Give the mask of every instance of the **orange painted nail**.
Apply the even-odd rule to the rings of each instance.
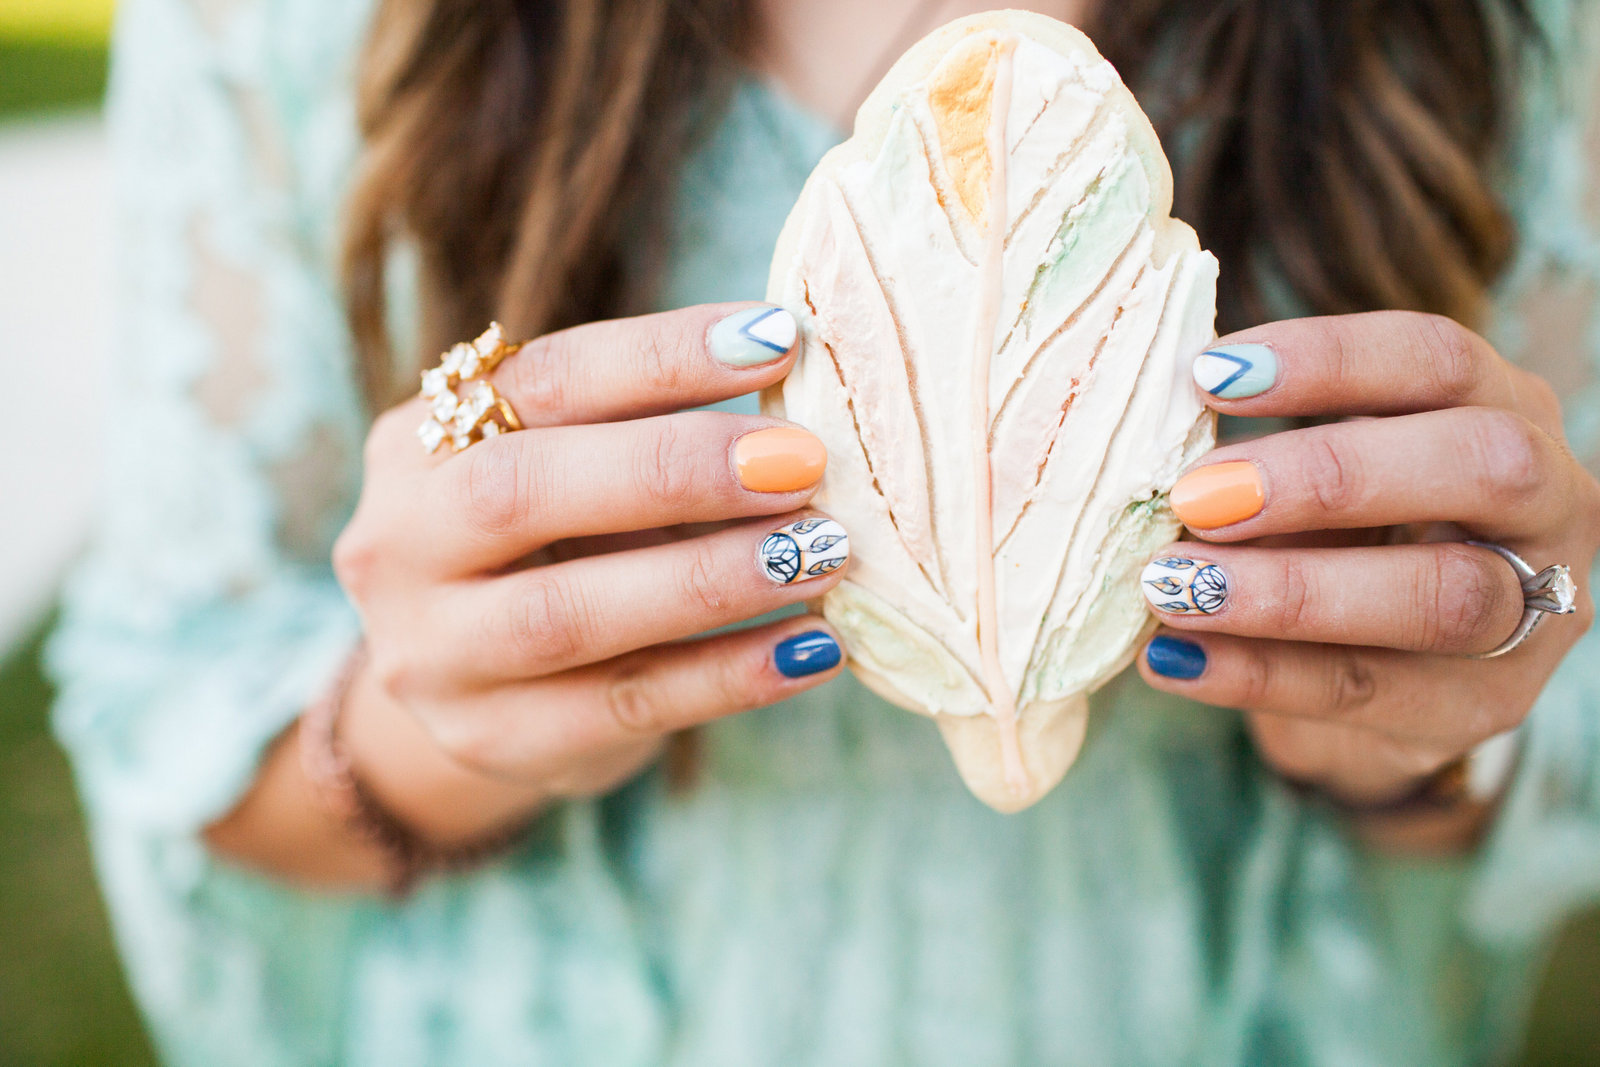
[[[1178,518],[1187,526],[1198,529],[1216,529],[1246,520],[1259,514],[1264,505],[1264,487],[1259,473],[1253,462],[1239,461],[1205,466],[1190,472],[1177,482],[1170,493],[1170,504]]]
[[[809,487],[821,479],[827,463],[827,450],[818,438],[805,430],[793,427],[776,427],[749,433],[738,439],[733,453],[739,481],[744,488],[757,492],[791,492]]]

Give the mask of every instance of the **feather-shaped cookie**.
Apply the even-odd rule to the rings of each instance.
[[[854,136],[822,159],[786,223],[774,259],[767,297],[797,313],[803,351],[790,377],[763,396],[764,408],[807,427],[826,443],[831,461],[815,503],[850,530],[853,557],[845,580],[824,598],[823,613],[844,637],[857,676],[885,699],[935,718],[970,789],[997,810],[1026,808],[1059,781],[1083,744],[1088,694],[1124,668],[1151,625],[1136,584],[1145,559],[1179,530],[1164,497],[1181,470],[1213,445],[1213,422],[1188,381],[1187,362],[1212,339],[1217,265],[1188,226],[1171,218],[1171,172],[1152,127],[1116,74],[1081,33],[1042,15],[999,11],[956,21],[932,33],[903,56],[858,112]]]

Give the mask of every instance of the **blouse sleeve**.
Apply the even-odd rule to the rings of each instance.
[[[1577,0],[1544,0],[1535,6],[1543,21],[1543,53],[1530,62],[1520,143],[1510,184],[1521,238],[1521,253],[1500,290],[1493,339],[1507,356],[1546,377],[1563,398],[1569,439],[1576,455],[1593,470],[1600,471],[1600,173],[1600,75],[1591,59],[1600,43],[1600,6]],[[1600,632],[1582,637],[1544,690],[1524,727],[1521,762],[1478,866],[1466,907],[1468,924],[1487,944],[1523,945],[1547,933],[1576,910],[1600,901]],[[1550,627],[1576,625],[1559,617],[1543,624]],[[1536,565],[1580,561],[1538,560]]]
[[[357,620],[330,573],[330,543],[353,505],[363,427],[336,281],[337,210],[355,141],[349,91],[352,58],[366,19],[365,3],[282,0],[126,0],[119,17],[108,108],[117,237],[114,343],[102,511],[91,550],[71,580],[48,656],[61,691],[54,717],[94,821],[190,841],[199,828],[231,807],[252,780],[264,749],[327,681],[357,635]]]

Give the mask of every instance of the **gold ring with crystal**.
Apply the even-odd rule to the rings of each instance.
[[[429,408],[429,416],[416,432],[427,454],[435,453],[447,440],[454,452],[461,452],[472,444],[508,431],[520,430],[524,427],[508,403],[486,378],[504,359],[521,348],[521,344],[508,343],[502,326],[495,321],[473,342],[456,344],[442,356],[440,365],[422,373],[421,395]]]

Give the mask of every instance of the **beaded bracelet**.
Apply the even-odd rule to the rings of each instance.
[[[356,775],[351,760],[337,732],[353,681],[366,660],[365,645],[358,645],[346,660],[330,687],[301,714],[297,738],[302,767],[326,809],[361,840],[376,847],[383,856],[386,888],[394,896],[405,896],[427,873],[459,871],[473,867],[510,849],[524,837],[537,817],[496,829],[476,840],[446,847],[434,846],[392,813]]]
[[[1314,784],[1285,778],[1288,785],[1303,795],[1317,798],[1349,817],[1374,819],[1405,818],[1421,815],[1434,815],[1462,808],[1474,808],[1488,812],[1499,804],[1515,776],[1521,753],[1521,730],[1514,730],[1488,739],[1466,754],[1432,773],[1396,798],[1375,802],[1354,801],[1329,794]]]

